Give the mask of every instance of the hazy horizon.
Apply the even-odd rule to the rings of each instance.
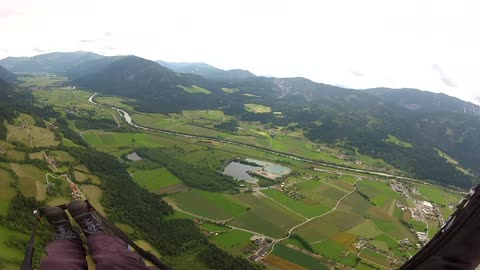
[[[476,66],[480,59],[480,43],[474,34],[480,19],[475,13],[477,4],[472,1],[421,1],[386,2],[382,1],[263,1],[194,1],[184,0],[172,2],[162,1],[90,1],[75,2],[56,0],[37,1],[29,0],[0,0],[0,25],[3,34],[0,46],[0,58],[11,56],[28,56],[57,51],[90,51],[104,55],[120,55],[131,54],[152,60],[161,60],[175,62],[202,62],[224,69],[247,69],[257,75],[281,77],[304,77],[318,82],[356,89],[379,87],[410,88],[443,93],[479,104],[480,91],[476,83]]]

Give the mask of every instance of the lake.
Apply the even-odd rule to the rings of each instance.
[[[268,162],[261,161],[247,158],[246,161],[250,162],[255,163],[263,167],[265,171],[266,171],[273,174],[278,175],[280,176],[289,174],[291,171],[291,169],[286,167],[280,166],[280,165]]]
[[[223,174],[231,176],[237,179],[238,180],[244,180],[247,182],[251,183],[255,183],[259,180],[246,173],[249,171],[256,171],[262,169],[262,167],[257,167],[244,164],[241,163],[236,161],[233,161],[226,166],[223,172]]]

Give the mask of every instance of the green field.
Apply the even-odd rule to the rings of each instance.
[[[313,217],[321,215],[332,209],[318,203],[308,204],[303,201],[305,200],[296,200],[275,189],[268,189],[262,191],[262,192],[276,201],[287,207],[297,213],[303,216],[308,217]]]
[[[226,93],[235,93],[239,91],[239,89],[231,88],[221,88],[222,91]]]
[[[177,87],[178,87],[184,90],[185,92],[193,94],[210,94],[212,93],[208,90],[203,88],[196,85],[188,86],[177,85]]]
[[[360,257],[372,262],[385,267],[390,267],[390,266],[387,262],[387,258],[381,254],[375,252],[369,249],[366,248],[362,250],[359,255]]]
[[[229,230],[231,231],[220,233],[217,235],[212,237],[211,240],[217,245],[235,255],[242,256],[246,250],[248,250],[251,242],[250,239],[253,235],[249,233],[243,231],[235,230]]]
[[[174,175],[166,168],[159,168],[151,170],[135,170],[133,173],[133,178],[136,183],[144,187],[153,192],[159,191],[160,189],[182,183],[180,179],[179,179]]]
[[[224,220],[241,215],[247,211],[246,207],[233,198],[233,195],[209,192],[196,189],[191,189],[190,191],[178,193],[168,197],[171,199],[182,209],[198,215],[217,220]]]
[[[398,145],[402,147],[409,148],[413,147],[412,144],[404,141],[399,140],[398,138],[394,136],[389,134],[386,140],[385,138],[384,141],[393,144]]]
[[[349,232],[353,234],[367,238],[373,238],[382,234],[382,233],[375,225],[371,220],[365,219],[363,222],[357,225],[348,231]]]
[[[304,219],[279,205],[269,199],[260,199],[248,194],[243,194],[239,196],[240,200],[248,205],[250,209],[242,215],[230,222],[232,225],[262,233],[271,237],[279,238],[286,235],[288,229],[302,222]]]
[[[15,231],[10,230],[0,225],[0,258],[3,258],[19,264],[23,261],[24,253],[23,249],[14,248],[9,246],[9,241],[28,241],[29,237],[22,233]]]
[[[263,105],[259,104],[247,103],[249,104],[244,104],[246,110],[250,112],[257,113],[268,113],[272,111],[270,107]]]
[[[456,205],[460,200],[463,197],[462,194],[456,193],[439,188],[428,185],[421,184],[417,184],[420,193],[429,200],[435,203],[444,205],[448,205],[448,203],[452,203]]]
[[[338,241],[339,243],[353,241],[357,236],[347,232],[348,231],[364,221],[364,218],[351,213],[340,211],[335,211],[329,214],[328,214],[323,217],[315,219],[294,230],[294,233],[298,234],[311,243],[324,240],[327,238]]]
[[[231,230],[230,228],[226,226],[222,226],[214,223],[207,222],[203,222],[200,226],[201,229],[205,231],[212,232],[223,232]]]
[[[381,182],[364,180],[357,183],[358,190],[369,197],[372,202],[377,206],[382,207],[392,199],[398,199],[400,196],[400,194],[392,190],[386,182]]]
[[[14,189],[11,185],[15,180],[11,174],[11,173],[3,169],[0,169],[0,216],[4,216],[7,214],[10,202],[10,200],[14,197],[16,193]]]
[[[325,270],[329,269],[328,267],[318,260],[314,258],[292,249],[278,243],[272,253],[277,256],[304,267],[308,269]]]
[[[328,240],[318,243],[312,245],[315,251],[319,254],[348,266],[353,267],[357,264],[357,256],[353,253],[349,252],[346,248],[334,241],[330,240]]]

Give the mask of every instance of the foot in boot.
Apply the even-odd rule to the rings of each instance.
[[[44,215],[49,223],[52,225],[55,232],[54,240],[71,239],[79,239],[78,235],[73,231],[72,226],[69,220],[67,215],[64,210],[58,207],[49,207],[45,210]]]
[[[81,226],[84,232],[87,237],[94,235],[105,230],[102,224],[95,218],[90,210],[89,206],[86,202],[82,201],[73,201],[68,206],[68,210],[77,223]]]

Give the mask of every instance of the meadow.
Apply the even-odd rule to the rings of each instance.
[[[182,192],[168,196],[182,209],[215,220],[226,220],[233,217],[241,215],[247,211],[247,207],[239,203],[236,200],[232,199],[233,195],[210,192],[196,189],[192,189],[186,192]]]
[[[243,231],[235,230],[231,230],[229,231],[220,233],[212,237],[211,240],[216,244],[222,248],[228,251],[234,255],[240,256],[244,255],[245,251],[249,250],[249,247],[251,243],[250,238],[254,235]]]
[[[158,168],[151,170],[139,170],[131,171],[134,181],[141,186],[142,186],[153,192],[157,192],[164,188],[168,187],[182,183],[180,179],[179,179],[174,175],[166,168]]]
[[[273,252],[273,255],[277,256],[293,263],[301,266],[308,269],[325,270],[329,269],[328,267],[318,260],[314,258],[292,249],[283,245],[277,245]]]
[[[304,219],[274,202],[269,199],[263,198],[257,198],[250,194],[242,194],[237,197],[249,206],[249,210],[242,215],[229,222],[229,224],[261,233],[274,238],[279,238],[285,236],[288,230],[294,226],[302,222]]]

